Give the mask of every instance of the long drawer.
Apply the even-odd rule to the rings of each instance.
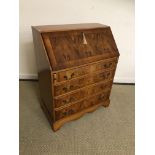
[[[81,77],[77,79],[72,80],[64,83],[64,84],[54,86],[54,95],[56,96],[64,94],[72,91],[86,86],[92,84],[102,81],[104,81],[112,79],[114,75],[115,71],[116,70],[108,70],[108,71],[96,73],[94,74],[92,74],[92,76],[89,75]]]
[[[106,60],[98,62],[99,63],[92,63],[94,64],[84,66],[79,68],[71,69],[66,71],[58,72],[53,74],[54,83],[56,83],[72,79],[88,74],[91,72],[102,70],[111,69],[115,67],[117,62],[117,58],[113,58]]]
[[[75,113],[79,112],[87,108],[100,103],[107,100],[109,97],[110,91],[106,91],[108,92],[103,92],[99,94],[86,99],[80,101],[72,105],[62,109],[58,110],[55,111],[55,119],[58,120],[71,115]]]
[[[105,90],[107,90],[111,89],[112,83],[112,81],[107,81],[109,82],[102,82],[92,85],[82,88],[79,90],[73,92],[69,94],[60,96],[61,97],[55,97],[54,99],[55,107],[57,108],[62,106],[67,105],[71,103],[75,102],[87,96],[90,96],[96,94]]]

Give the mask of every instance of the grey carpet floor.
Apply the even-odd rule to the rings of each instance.
[[[92,113],[86,114],[78,120],[67,123],[59,130],[57,132],[53,132],[44,114],[41,109],[39,104],[40,100],[39,93],[38,82],[34,81],[20,81],[20,107],[20,155],[134,155],[134,103],[134,89],[135,89],[133,85],[113,85],[112,92],[111,97],[110,95],[111,103],[108,108],[101,107]]]

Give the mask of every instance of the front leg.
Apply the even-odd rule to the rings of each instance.
[[[110,99],[109,99],[105,101],[104,101],[102,105],[102,106],[107,107],[108,107],[110,103]]]

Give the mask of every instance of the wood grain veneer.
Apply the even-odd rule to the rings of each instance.
[[[77,119],[86,113],[93,111],[102,105],[106,108],[110,103],[110,95],[113,81],[119,56],[119,54],[111,29],[109,26],[104,25],[96,23],[90,23],[86,24],[78,24],[56,25],[32,26],[33,37],[34,47],[36,55],[38,70],[39,83],[41,99],[42,99],[41,106],[47,117],[51,125],[53,131],[57,131],[63,124],[69,121]]]

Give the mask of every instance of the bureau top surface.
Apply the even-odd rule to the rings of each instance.
[[[93,29],[98,28],[109,27],[107,26],[102,24],[96,23],[85,23],[81,24],[72,24],[56,25],[45,25],[35,26],[31,26],[41,33],[46,32],[51,32],[60,31],[75,30],[80,29],[78,30],[83,29]]]
[[[47,55],[53,71],[57,71],[74,67],[105,59],[119,56],[119,53],[110,27],[100,24],[94,23],[90,23],[92,24],[80,24],[58,25],[42,26],[38,26],[32,27],[35,29],[39,32],[42,38],[45,49],[47,53]]]

